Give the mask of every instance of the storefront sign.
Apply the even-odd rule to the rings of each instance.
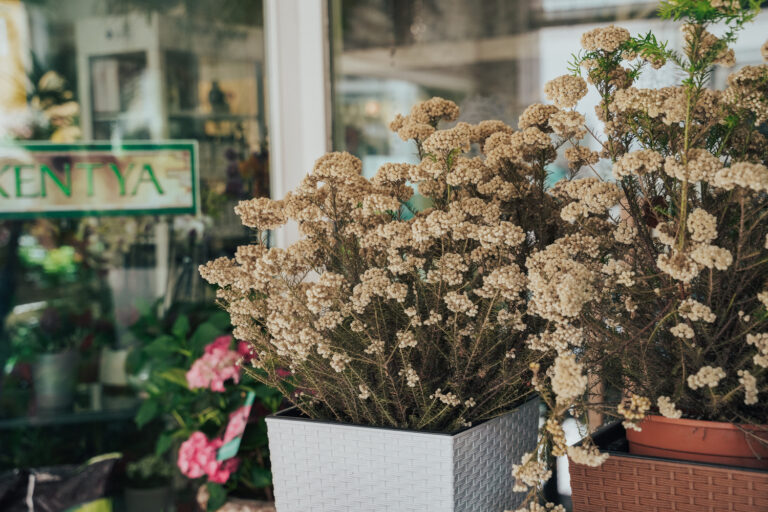
[[[197,212],[198,198],[197,146],[195,141],[174,141],[161,143],[147,142],[123,143],[116,145],[109,143],[90,143],[56,144],[33,142],[18,142],[0,147],[0,219],[44,217],[73,217],[106,215],[193,214]]]

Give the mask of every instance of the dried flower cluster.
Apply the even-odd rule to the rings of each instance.
[[[416,105],[407,116],[398,116],[390,127],[405,139],[414,139],[421,158],[420,164],[385,164],[371,180],[361,177],[361,161],[347,153],[333,153],[320,158],[296,191],[279,201],[263,198],[241,202],[236,209],[244,224],[256,230],[256,244],[239,247],[233,259],[220,258],[200,268],[204,278],[219,286],[218,297],[231,315],[236,337],[253,345],[253,376],[284,391],[306,415],[348,422],[432,430],[453,431],[509,411],[535,392],[529,384],[528,363],[548,357],[546,352],[528,350],[526,340],[541,334],[546,321],[529,313],[527,259],[571,227],[560,219],[559,206],[564,201],[545,192],[546,166],[552,163],[565,138],[583,133],[583,117],[555,107],[529,111],[519,131],[499,121],[485,121],[475,125],[460,122],[449,128],[438,129],[438,122],[455,120],[459,112],[454,102],[435,98]],[[286,249],[265,247],[264,233],[289,221],[296,221],[304,238]],[[575,361],[563,360],[556,381],[576,394],[584,386]],[[412,211],[413,186],[429,201],[430,208]],[[592,212],[605,205],[588,203]]]
[[[574,74],[583,73],[602,99],[595,111],[603,125],[586,131],[600,147],[599,156],[613,167],[613,181],[604,181],[598,174],[582,173],[554,186],[553,195],[565,202],[559,214],[575,228],[527,259],[530,312],[549,321],[543,332],[529,339],[529,349],[551,354],[553,358],[532,366],[534,385],[550,409],[540,435],[554,456],[563,454],[562,421],[569,415],[592,411],[623,420],[624,427],[640,429],[647,414],[763,425],[768,415],[768,169],[768,65],[747,66],[731,74],[724,92],[706,88],[713,66],[734,64],[732,44],[738,31],[757,14],[756,4],[717,2],[694,9],[691,2],[671,0],[662,4],[662,15],[685,21],[682,52],[671,51],[651,34],[634,37],[616,26],[592,30],[582,37],[583,50],[570,66]],[[526,123],[537,126],[558,107],[572,107],[586,92],[578,76],[567,75],[551,81],[544,90],[556,106],[539,105],[525,113]],[[636,88],[635,81],[647,63],[655,68],[666,63],[675,64],[682,79],[678,85],[655,89]],[[604,458],[587,437],[579,447],[565,448],[571,460],[580,464],[600,464]],[[597,161],[573,149],[567,159],[591,169]],[[716,22],[727,28],[720,38],[707,31]]]

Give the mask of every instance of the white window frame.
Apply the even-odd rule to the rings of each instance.
[[[303,177],[311,170],[315,160],[331,149],[330,69],[327,4],[326,0],[265,0],[264,9],[265,14],[266,76],[269,119],[268,123],[270,154],[271,196],[279,200],[297,186]],[[285,247],[299,238],[295,225],[276,230],[274,246]]]

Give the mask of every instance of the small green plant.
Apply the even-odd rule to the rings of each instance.
[[[126,476],[128,480],[128,486],[134,488],[146,488],[161,487],[169,484],[174,473],[173,466],[163,457],[153,454],[145,456],[137,461],[130,463],[126,466]]]
[[[129,355],[128,365],[132,372],[143,377],[141,388],[145,398],[134,419],[139,427],[148,427],[151,422],[161,422],[164,427],[156,442],[155,456],[165,456],[197,432],[214,439],[222,435],[230,419],[230,414],[242,406],[249,391],[256,394],[256,402],[253,406],[258,421],[247,426],[238,453],[240,464],[224,483],[207,482],[211,496],[209,508],[222,505],[228,493],[261,497],[270,497],[271,474],[269,468],[266,427],[263,417],[277,410],[282,400],[281,393],[239,373],[237,380],[230,378],[219,387],[193,387],[188,377],[191,367],[206,354],[206,349],[217,340],[227,339],[231,345],[231,329],[227,315],[212,304],[180,305],[159,316],[157,305],[145,305],[140,308],[140,316],[130,329],[142,344]]]

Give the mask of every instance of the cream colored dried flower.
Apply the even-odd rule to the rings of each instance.
[[[515,511],[506,510],[503,512],[566,512],[566,509],[561,505],[557,505],[549,502],[544,505],[542,505],[536,502],[530,502],[528,505],[521,508],[516,509]]]
[[[687,166],[677,157],[670,156],[666,158],[664,165],[664,170],[668,175],[681,181],[687,181],[691,182],[704,181],[717,185],[717,176],[722,166],[720,160],[705,149],[694,148],[688,151],[688,155]]]
[[[550,435],[552,446],[552,455],[556,457],[562,456],[567,453],[567,440],[562,425],[554,418],[548,418],[545,424],[545,429]]]
[[[449,153],[454,150],[459,150],[463,152],[469,151],[472,137],[472,126],[466,123],[459,123],[454,127],[449,129],[436,131],[423,142],[423,148],[427,153],[442,154]]]
[[[768,62],[768,40],[766,40],[766,42],[762,45],[761,50],[761,54],[764,60],[764,61]]]
[[[757,348],[758,352],[753,358],[754,364],[763,368],[768,368],[768,332],[765,333],[748,334],[746,338],[747,344],[753,345]]]
[[[561,218],[569,222],[574,222],[581,218],[586,217],[590,214],[601,214],[619,202],[622,194],[619,188],[613,183],[602,181],[597,178],[585,178],[576,180],[558,182],[555,188],[555,193],[564,195],[575,200],[564,207],[561,211]]]
[[[587,84],[581,77],[570,75],[564,75],[549,81],[545,84],[544,89],[545,95],[560,108],[571,108],[575,106],[581,98],[585,96],[587,92]]]
[[[727,249],[718,247],[711,245],[698,245],[690,254],[691,259],[701,266],[708,268],[714,268],[720,270],[725,270],[733,263],[733,255]]]
[[[758,403],[758,393],[757,380],[748,370],[738,370],[737,374],[739,375],[739,383],[743,386],[745,393],[744,403],[747,405],[753,405]]]
[[[399,373],[400,376],[405,376],[407,383],[407,387],[414,388],[420,379],[413,368],[409,366],[403,370],[400,370]]]
[[[567,449],[568,456],[574,463],[593,467],[597,467],[603,464],[609,457],[609,453],[601,453],[595,445],[590,445],[586,446],[569,446]]]
[[[726,375],[725,371],[719,367],[713,367],[708,365],[703,367],[695,374],[689,376],[687,382],[689,387],[694,390],[705,387],[713,388],[717,386],[719,383]]]
[[[682,412],[678,410],[673,402],[670,397],[664,396],[659,396],[657,400],[657,404],[660,414],[665,417],[674,419],[678,419],[682,417]]]
[[[689,214],[687,221],[687,227],[694,241],[706,243],[710,242],[717,237],[717,219],[712,215],[701,208],[696,208]]]
[[[577,362],[574,355],[566,353],[558,355],[551,369],[551,384],[558,404],[568,404],[585,393],[588,381],[587,376],[583,374],[583,368],[581,364]]]
[[[572,169],[578,169],[586,165],[595,165],[599,160],[599,155],[596,151],[592,150],[585,146],[573,146],[565,149],[564,155]]]
[[[757,297],[760,302],[761,302],[766,310],[768,310],[768,290],[758,293]]]
[[[671,328],[670,327],[670,332],[673,336],[684,339],[693,339],[695,334],[692,328],[688,324],[684,323],[680,323]]]
[[[608,53],[616,51],[623,42],[630,40],[630,35],[629,30],[611,25],[607,27],[596,28],[583,34],[581,38],[581,44],[583,48],[589,51],[601,50]]]
[[[564,353],[572,347],[577,347],[581,345],[584,337],[582,329],[569,324],[558,324],[554,331],[546,331],[538,335],[530,335],[526,342],[529,348],[533,350],[545,352],[555,350],[558,354]]]
[[[689,298],[681,302],[680,306],[678,308],[678,314],[684,318],[693,321],[703,321],[709,323],[716,321],[716,317],[709,307],[693,299]]]
[[[514,464],[512,470],[512,474],[515,480],[513,491],[518,492],[524,492],[530,487],[538,486],[540,482],[548,480],[551,476],[551,472],[548,468],[546,463],[539,461],[535,458],[535,452],[530,452],[523,455],[521,460],[521,464]]]
[[[616,179],[620,179],[624,177],[633,175],[640,176],[660,170],[664,160],[663,156],[657,152],[652,150],[641,150],[625,154],[614,163],[613,168],[613,174]]]
[[[453,291],[447,293],[444,298],[444,301],[449,310],[455,313],[462,313],[470,317],[473,317],[477,315],[478,309],[476,305],[470,300],[466,293],[460,293]]]
[[[239,202],[235,209],[235,213],[240,216],[244,225],[261,230],[267,230],[274,229],[281,226],[287,222],[287,220],[282,202],[273,200],[265,197],[260,197]]]
[[[675,279],[687,284],[694,279],[700,272],[700,268],[694,259],[683,253],[673,250],[670,254],[663,253],[659,255],[656,262],[659,269]]]
[[[412,330],[406,330],[404,331],[399,331],[395,334],[398,341],[398,346],[401,348],[410,348],[418,346],[418,340]]]
[[[681,87],[667,87],[659,89],[641,89],[630,87],[625,89],[620,89],[615,92],[612,103],[608,106],[610,111],[626,114],[640,112],[654,119],[660,118],[665,124],[670,125],[684,121],[686,116],[685,90]]]
[[[552,115],[549,120],[549,125],[555,134],[566,139],[581,139],[587,133],[584,127],[585,121],[584,116],[577,111],[560,111]]]
[[[433,400],[437,400],[448,406],[455,407],[460,406],[461,402],[455,394],[450,392],[444,393],[442,391],[439,387],[434,393],[428,397]]]
[[[551,131],[549,123],[551,117],[560,111],[557,106],[553,105],[541,104],[535,103],[526,108],[520,116],[518,122],[518,128],[521,130],[532,127],[535,127],[545,132]]]
[[[432,124],[439,120],[453,121],[459,116],[459,107],[452,101],[437,97],[433,97],[428,100],[418,103],[412,107],[408,117],[418,122],[423,123]]]
[[[504,133],[513,133],[515,130],[503,122],[498,120],[485,120],[471,127],[472,136],[471,137],[472,142],[478,143],[482,146],[487,138],[491,136],[492,134],[501,132]]]
[[[637,228],[626,221],[623,221],[619,223],[614,231],[614,237],[620,244],[630,245],[634,243],[637,236]]]
[[[644,419],[651,406],[651,402],[648,398],[634,394],[632,394],[629,398],[622,401],[617,408],[618,413],[625,418],[625,422],[636,423]],[[634,426],[630,428],[636,428]]]
[[[358,396],[361,400],[365,400],[369,398],[371,396],[371,392],[367,385],[362,384],[358,386],[360,393]]]
[[[768,192],[768,168],[761,164],[746,162],[737,162],[730,167],[721,169],[717,172],[713,182],[715,186],[728,190],[732,190],[737,186],[751,189],[757,192]]]

